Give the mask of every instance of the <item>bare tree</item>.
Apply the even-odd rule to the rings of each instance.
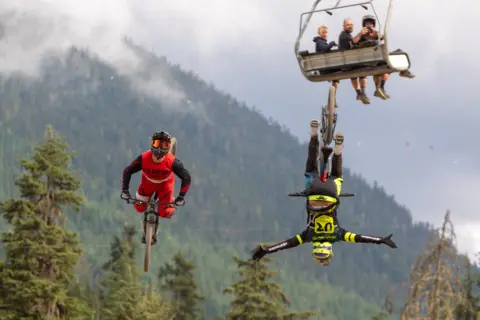
[[[418,320],[422,319],[435,320],[454,320],[456,307],[459,305],[468,305],[469,303],[463,288],[460,276],[460,259],[456,247],[456,237],[453,225],[450,219],[450,213],[448,210],[445,215],[442,227],[433,231],[425,248],[417,257],[415,262],[412,266],[409,279],[399,287],[408,288],[408,293],[405,302],[401,311],[401,320],[408,320],[413,319]],[[389,313],[392,313],[392,305],[391,298],[396,288],[392,288],[387,296],[385,303]]]

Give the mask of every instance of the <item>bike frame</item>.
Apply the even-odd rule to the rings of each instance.
[[[123,199],[125,200],[129,203],[133,202],[134,203],[141,203],[147,205],[147,208],[144,213],[144,218],[143,223],[144,221],[143,229],[144,227],[144,232],[145,234],[147,224],[154,224],[155,226],[155,235],[157,231],[159,223],[159,216],[155,211],[155,207],[158,205],[175,205],[175,202],[173,202],[159,203],[155,196],[154,199],[149,201],[145,201],[138,199],[134,197],[131,197],[127,199]]]

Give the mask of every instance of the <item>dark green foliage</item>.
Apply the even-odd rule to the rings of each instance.
[[[287,308],[290,303],[286,295],[281,289],[279,284],[271,279],[278,274],[278,271],[269,270],[268,263],[274,260],[267,257],[259,261],[247,260],[243,260],[238,257],[234,257],[233,260],[237,264],[239,280],[230,287],[223,290],[224,294],[233,294],[233,299],[230,305],[230,309],[226,316],[230,320],[241,319],[249,320],[260,319],[270,319],[274,320],[283,319],[307,319],[317,314],[313,312],[302,313],[288,312]]]
[[[104,266],[106,279],[104,283],[105,293],[102,299],[102,320],[133,320],[138,319],[137,308],[138,302],[142,295],[138,271],[135,264],[135,245],[133,241],[133,237],[136,233],[134,228],[125,225],[122,238],[116,237],[111,246],[111,259]]]
[[[470,261],[467,257],[465,263],[466,269],[465,276],[463,282],[463,289],[466,294],[466,301],[462,304],[457,306],[456,313],[456,320],[477,320],[480,315],[480,297],[478,294],[478,290],[480,287],[480,274],[472,274]]]
[[[1,203],[1,212],[11,224],[12,230],[1,235],[7,260],[0,267],[0,319],[72,319],[88,317],[91,312],[85,300],[69,296],[69,285],[75,280],[73,269],[82,252],[75,233],[69,232],[58,224],[58,218],[63,216],[63,211],[68,206],[78,207],[82,202],[82,198],[78,193],[80,185],[78,180],[69,170],[69,160],[71,156],[68,150],[68,145],[59,138],[50,126],[47,130],[44,140],[34,148],[35,152],[31,160],[23,159],[21,163],[24,171],[15,183],[19,188],[21,199],[12,199]]]
[[[159,273],[160,287],[162,292],[167,294],[172,305],[175,315],[174,319],[179,320],[191,320],[200,318],[202,313],[201,302],[205,300],[204,296],[200,295],[194,276],[194,272],[196,268],[195,264],[191,261],[187,260],[179,251],[173,258],[172,263],[167,263],[159,269]]]

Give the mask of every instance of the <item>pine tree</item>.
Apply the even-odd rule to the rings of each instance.
[[[80,193],[80,181],[70,169],[72,154],[67,143],[55,133],[51,126],[47,126],[44,140],[33,148],[35,153],[31,159],[22,159],[23,174],[14,182],[20,191],[20,199],[13,199],[0,203],[1,213],[11,225],[11,231],[2,235],[5,250],[6,260],[0,267],[0,319],[77,319],[88,318],[91,312],[86,301],[69,296],[68,287],[74,280],[73,268],[78,261],[82,252],[76,234],[65,230],[59,223],[64,220],[64,209],[71,208],[78,210],[84,201]]]
[[[147,320],[170,320],[175,318],[173,313],[173,309],[171,305],[162,298],[156,291],[156,286],[155,282],[145,291],[147,291],[138,302],[137,307],[137,311],[138,319]]]
[[[457,306],[456,311],[456,319],[461,320],[476,320],[479,314],[480,310],[480,297],[475,295],[475,284],[479,285],[480,281],[478,277],[471,272],[471,264],[469,258],[465,256],[464,260],[466,271],[465,277],[462,284],[465,295],[465,300]]]
[[[135,247],[134,237],[136,233],[135,228],[125,225],[122,238],[116,237],[112,243],[111,248],[111,259],[103,267],[106,272],[106,281],[104,281],[105,294],[102,298],[103,303],[101,320],[132,320],[139,319],[137,312],[137,302],[141,297],[142,292],[139,282],[139,276],[135,261]]]
[[[237,265],[239,277],[241,278],[230,287],[224,289],[224,294],[232,294],[234,297],[230,304],[230,309],[227,315],[227,319],[235,320],[242,319],[248,320],[259,319],[270,319],[274,320],[281,319],[307,319],[316,314],[312,312],[296,313],[287,311],[289,301],[285,293],[281,290],[280,285],[271,279],[279,272],[269,270],[268,264],[274,260],[266,257],[259,261],[247,260],[243,260],[237,257],[232,258]]]
[[[161,290],[169,294],[174,311],[176,320],[182,320],[199,319],[202,311],[199,305],[206,298],[200,295],[194,276],[195,264],[191,261],[188,260],[179,252],[174,255],[173,264],[167,263],[159,269],[159,279],[161,283]]]

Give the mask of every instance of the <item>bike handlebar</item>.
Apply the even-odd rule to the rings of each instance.
[[[288,196],[295,197],[305,197],[307,196],[303,193],[302,192],[298,193],[288,194]],[[340,194],[339,197],[353,197],[357,195],[354,193],[342,193],[344,194]]]
[[[140,199],[138,199],[134,197],[123,197],[123,195],[121,195],[121,199],[128,201],[126,202],[128,203],[132,203],[130,202],[132,199],[133,203],[137,203],[136,202],[148,205],[156,205],[154,204],[163,205],[176,205],[175,202],[170,202],[160,203],[159,204],[158,199],[156,199],[148,201],[144,201]]]

